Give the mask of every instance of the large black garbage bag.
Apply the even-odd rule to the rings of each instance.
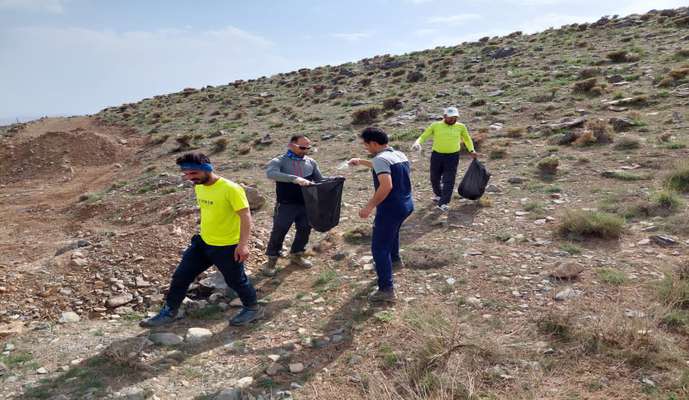
[[[483,195],[488,182],[491,176],[490,172],[486,169],[484,165],[475,158],[470,165],[461,182],[458,188],[458,192],[461,197],[472,200],[477,200]]]
[[[344,177],[327,177],[321,181],[308,186],[301,186],[304,199],[308,219],[312,228],[320,232],[326,232],[333,228],[339,224],[343,186],[345,179]]]

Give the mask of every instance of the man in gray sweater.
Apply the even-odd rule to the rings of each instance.
[[[307,216],[301,187],[323,180],[317,162],[306,155],[311,147],[311,141],[304,135],[294,135],[290,139],[286,153],[271,160],[267,167],[266,174],[268,178],[276,182],[276,203],[274,213],[273,226],[266,252],[269,260],[262,266],[262,273],[267,276],[274,276],[277,272],[277,261],[284,239],[292,224],[296,224],[296,233],[290,251],[290,260],[292,264],[306,268],[313,266],[310,261],[304,258],[304,252],[309,239],[311,228]]]

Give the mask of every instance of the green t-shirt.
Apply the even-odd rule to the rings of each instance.
[[[427,140],[432,137],[433,141],[433,145],[432,150],[439,153],[449,154],[459,152],[461,147],[460,140],[464,143],[469,153],[474,151],[473,142],[465,125],[458,123],[451,125],[446,124],[443,120],[431,124],[422,134],[419,139],[419,143],[423,143]]]
[[[239,185],[224,178],[220,178],[210,186],[202,185],[195,185],[195,191],[198,205],[200,209],[201,218],[200,233],[201,237],[206,244],[214,246],[227,246],[239,243],[240,237],[240,218],[236,212],[249,207],[244,189]]]

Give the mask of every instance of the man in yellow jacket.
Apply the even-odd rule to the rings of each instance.
[[[434,195],[433,201],[437,203],[437,208],[444,212],[448,211],[455,183],[462,141],[474,160],[477,156],[474,150],[473,142],[465,125],[457,122],[459,114],[457,107],[449,107],[444,110],[444,120],[432,123],[413,144],[412,149],[418,151],[426,140],[432,138],[433,142],[430,166],[430,179]]]

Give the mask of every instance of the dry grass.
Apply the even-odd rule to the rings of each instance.
[[[615,215],[603,212],[580,210],[567,210],[561,219],[559,228],[559,232],[562,236],[579,240],[590,237],[594,237],[604,239],[616,239],[620,237],[623,231],[624,221],[623,219]]]
[[[352,125],[365,125],[370,124],[376,121],[381,111],[380,107],[369,107],[356,110],[352,113]]]
[[[682,193],[689,193],[689,162],[683,161],[676,164],[671,172],[667,176],[665,179],[665,185],[668,189],[676,191]]]

